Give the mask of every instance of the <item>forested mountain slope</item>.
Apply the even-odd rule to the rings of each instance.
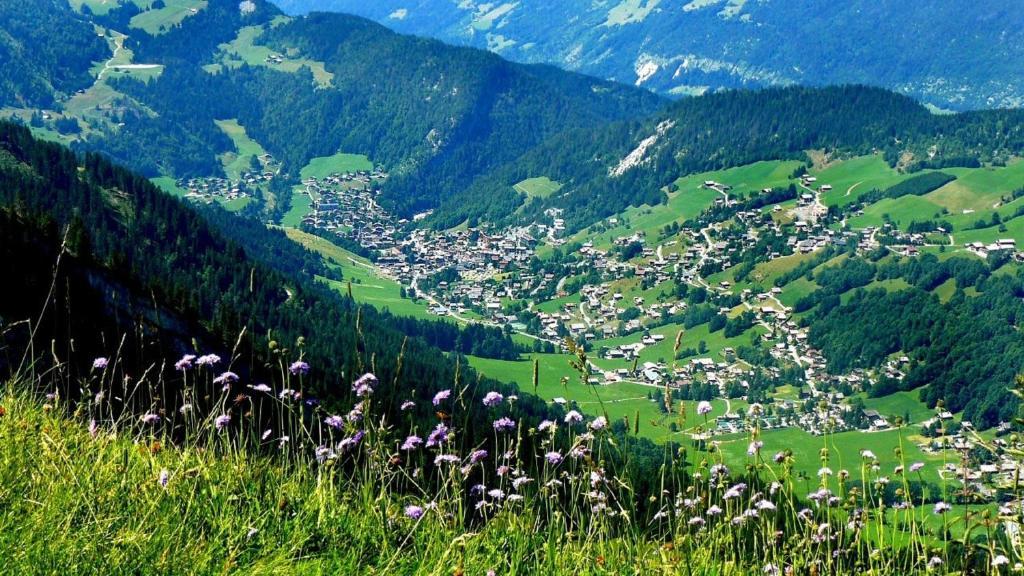
[[[278,247],[273,262],[259,261],[193,209],[156,188],[145,179],[113,165],[96,154],[81,159],[59,145],[34,140],[26,128],[0,122],[0,255],[0,268],[7,279],[1,305],[0,371],[6,374],[21,367],[24,350],[36,351],[40,369],[52,360],[67,363],[66,371],[85,373],[95,356],[120,355],[128,370],[142,372],[153,363],[165,370],[185,352],[217,352],[226,360],[234,353],[232,369],[253,382],[277,368],[280,350],[303,355],[317,380],[335,383],[373,368],[381,381],[399,385],[388,393],[395,396],[427,395],[460,382],[473,385],[476,377],[470,368],[457,368],[455,361],[427,342],[445,343],[445,324],[397,320],[309,280],[304,250],[278,233],[260,226],[241,230],[253,245]],[[351,395],[347,385],[331,384],[306,391],[330,403]],[[536,399],[524,397],[519,405],[523,415],[546,410]]]
[[[356,0],[280,0],[279,5],[292,14],[327,9],[364,15],[402,31],[493,50],[515,61],[545,62],[677,96],[725,87],[803,84],[867,83],[898,90],[942,107],[958,109],[1021,105],[1023,95],[1019,62],[1024,55],[1024,16],[1014,0],[911,2],[857,0],[849,2],[771,2],[760,0],[618,0],[611,2],[530,0],[495,3],[447,0],[383,0],[369,3]]]
[[[751,91],[728,91],[680,100],[645,121],[617,123],[594,131],[568,132],[555,136],[511,166],[455,197],[435,218],[442,227],[467,217],[501,219],[522,201],[512,187],[523,178],[544,175],[565,185],[558,194],[529,204],[515,216],[525,219],[538,217],[550,207],[563,209],[568,227],[577,228],[640,203],[657,204],[663,197],[661,190],[683,175],[735,166],[768,159],[805,159],[807,149],[859,154],[881,151],[891,165],[910,171],[928,167],[968,166],[1007,158],[1024,150],[1024,110],[983,111],[937,116],[912,99],[881,89],[858,86],[819,88],[790,87]]]
[[[0,106],[17,105],[51,106],[56,96],[65,95],[89,86],[93,81],[89,70],[93,61],[103,59],[107,51],[106,42],[96,34],[91,23],[84,17],[69,10],[66,0],[35,0],[28,2],[13,0],[1,0],[0,5],[0,78]]]

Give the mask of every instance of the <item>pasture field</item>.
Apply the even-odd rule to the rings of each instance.
[[[330,156],[313,158],[300,172],[301,178],[325,178],[335,173],[339,173],[363,171],[369,171],[373,169],[373,164],[366,155],[351,154],[339,152]]]
[[[152,35],[158,35],[163,33],[199,11],[205,9],[208,4],[207,0],[164,0],[166,6],[156,9],[150,9],[152,2],[134,0],[136,4],[145,9],[130,20],[129,24],[131,28],[140,29]]]
[[[560,183],[552,180],[546,177],[537,177],[524,180],[512,186],[518,192],[529,198],[537,197],[544,198],[548,197],[560,190],[564,186]]]
[[[247,135],[245,128],[238,123],[237,119],[215,120],[216,125],[234,142],[236,151],[222,154],[220,158],[228,178],[238,180],[243,172],[249,170],[252,158],[265,154],[263,147]]]
[[[313,75],[315,80],[320,87],[331,87],[334,75],[326,70],[324,63],[304,58],[294,53],[283,54],[283,61],[278,64],[272,64],[267,61],[276,52],[268,47],[255,42],[266,29],[262,26],[248,26],[240,29],[236,38],[230,42],[219,46],[225,56],[222,60],[223,65],[233,67],[246,63],[251,66],[263,66],[291,73],[297,72],[300,68],[305,67],[309,68]]]
[[[293,228],[282,228],[288,237],[306,248],[321,255],[328,263],[341,269],[343,277],[343,281],[323,280],[340,292],[347,294],[351,283],[352,296],[356,301],[372,305],[381,310],[386,309],[394,315],[437,320],[439,317],[429,312],[424,301],[414,301],[400,296],[401,286],[393,280],[379,276],[367,260],[337,246],[325,239]]]

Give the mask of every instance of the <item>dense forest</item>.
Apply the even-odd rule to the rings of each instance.
[[[756,91],[728,91],[682,100],[643,122],[622,122],[594,131],[560,133],[500,172],[455,196],[434,220],[442,227],[472,215],[500,220],[509,204],[518,205],[512,185],[527,175],[543,174],[566,185],[560,194],[531,204],[515,217],[532,220],[551,207],[564,209],[567,226],[571,231],[640,203],[658,203],[664,196],[660,191],[681,176],[772,159],[806,159],[805,151],[814,149],[849,155],[882,152],[889,163],[907,171],[948,166],[975,166],[982,162],[999,161],[1024,150],[1024,110],[970,112],[954,115],[935,115],[912,99],[885,90],[860,86],[819,88],[794,87]],[[613,171],[632,152],[643,151],[631,168]]]
[[[66,235],[68,250],[54,289],[58,291],[35,337],[38,350],[54,351],[59,359],[85,371],[94,356],[113,354],[122,337],[128,337],[126,349],[140,352],[125,361],[142,370],[147,362],[173,360],[197,346],[228,358],[232,345],[239,342],[238,361],[231,369],[255,379],[276,363],[269,343],[289,349],[302,339],[302,352],[312,368],[311,381],[333,383],[315,390],[326,401],[346,399],[351,392],[345,380],[372,368],[383,382],[401,383],[393,392],[397,403],[402,395],[428,395],[459,382],[475,385],[476,377],[468,366],[459,366],[427,341],[449,341],[457,352],[466,346],[450,325],[400,320],[358,304],[293,272],[306,266],[300,247],[284,248],[281,234],[256,227],[245,230],[254,245],[279,246],[254,255],[274,255],[275,265],[260,262],[195,211],[146,181],[94,154],[80,159],[61,146],[34,140],[26,128],[0,122],[0,207],[3,211],[4,257],[2,264],[8,281],[0,311],[6,325],[37,316],[43,309],[60,245]],[[6,333],[4,372],[17,366],[17,351],[27,345],[26,329],[12,329]],[[537,398],[525,397],[516,405],[523,417],[548,410]],[[489,381],[485,387],[514,394],[514,389]],[[475,341],[504,336],[488,333],[470,335]]]
[[[797,312],[811,312],[803,321],[810,327],[809,341],[827,357],[830,370],[838,374],[857,368],[875,368],[897,353],[908,356],[912,362],[902,382],[884,378],[871,394],[881,396],[902,389],[921,389],[922,398],[933,406],[941,399],[952,412],[964,410],[964,419],[984,428],[1012,419],[1018,403],[1005,386],[1024,368],[1019,359],[1024,358],[1024,344],[1018,331],[1024,320],[1024,278],[1006,273],[1004,257],[991,257],[988,262],[962,256],[943,260],[927,254],[917,258],[900,260],[885,259],[876,263],[854,258],[816,273],[814,280],[822,287],[795,304]],[[893,292],[868,286],[873,280],[903,279],[911,287]],[[949,280],[955,282],[955,292],[946,303],[931,291]]]
[[[94,61],[104,60],[109,53],[106,39],[96,34],[92,24],[69,9],[67,0],[35,0],[28,2],[13,0],[0,0],[0,63],[0,106],[31,107],[52,107],[59,96],[67,95],[92,84],[93,80],[90,69]]]

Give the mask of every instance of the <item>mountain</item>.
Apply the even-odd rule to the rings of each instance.
[[[40,0],[26,3],[13,0],[1,0],[0,5],[0,59],[4,64],[0,69],[0,106],[29,106],[50,107],[59,98],[89,86],[94,82],[90,69],[94,61],[102,59],[107,51],[107,44],[95,31],[93,26],[84,16],[71,12],[65,0]]]
[[[631,206],[659,203],[676,178],[692,173],[770,159],[803,159],[808,148],[858,154],[881,149],[891,165],[910,172],[926,166],[973,165],[1021,152],[1021,113],[1000,110],[937,116],[912,99],[882,89],[859,86],[724,91],[672,102],[640,89],[540,65],[515,64],[489,52],[396,33],[362,17],[327,12],[287,18],[271,3],[218,0],[200,5],[186,15],[124,3],[101,14],[74,14],[70,5],[45,7],[63,19],[86,18],[101,29],[116,56],[102,68],[93,86],[50,112],[64,117],[49,123],[30,110],[15,110],[14,115],[81,151],[97,151],[148,176],[195,177],[224,175],[226,160],[240,151],[223,124],[232,121],[251,143],[281,162],[273,184],[257,196],[247,214],[277,222],[288,209],[303,168],[313,160],[340,152],[363,155],[389,173],[380,202],[405,219],[433,210],[426,224],[443,228],[479,222],[528,224],[551,219],[550,209],[559,209],[573,231]],[[529,178],[548,178],[561,188],[546,198],[525,196],[515,186]]]
[[[357,375],[372,369],[383,382],[402,383],[389,389],[395,411],[405,396],[430,394],[459,382],[477,382],[476,373],[439,349],[458,339],[459,329],[449,323],[400,319],[355,302],[311,278],[313,273],[325,273],[321,263],[279,231],[199,212],[155,187],[147,180],[93,154],[81,157],[59,145],[34,139],[27,128],[0,121],[0,272],[8,277],[0,307],[0,374],[7,376],[29,366],[39,372],[52,361],[62,363],[70,377],[86,376],[93,357],[118,355],[129,372],[165,371],[184,353],[215,352],[251,383],[280,368],[286,354],[303,357],[312,367],[309,377],[328,383],[307,389],[329,405],[351,397],[350,388],[337,384],[339,375]],[[524,396],[518,405],[523,416],[546,411],[536,398]],[[496,329],[475,331],[474,339],[504,338],[498,347],[517,348]],[[482,385],[500,387],[495,381],[479,380]]]
[[[575,230],[634,205],[662,203],[664,193],[678,178],[694,173],[744,165],[761,160],[806,159],[808,149],[840,154],[865,154],[880,150],[889,164],[906,172],[945,166],[973,166],[982,162],[1003,161],[1024,151],[1024,110],[980,111],[946,115],[933,114],[915,100],[886,90],[859,86],[818,88],[797,87],[719,92],[677,101],[644,121],[614,123],[591,131],[567,132],[553,137],[517,161],[451,198],[433,217],[441,228],[471,217],[487,220],[516,219],[529,222],[552,208],[562,210],[569,230]],[[543,175],[564,185],[556,195],[525,202],[513,188],[521,179]],[[524,205],[511,214],[506,207]]]
[[[449,42],[490,49],[514,61],[544,62],[677,96],[702,92],[709,89],[794,84],[811,85],[863,83],[891,88],[944,108],[957,109],[1020,106],[1024,101],[1024,70],[1018,65],[1024,55],[1024,16],[1015,0],[984,0],[966,5],[956,0],[929,2],[900,2],[893,0],[774,2],[763,0],[620,0],[596,3],[590,0],[493,2],[442,0],[381,0],[373,3],[354,0],[280,0],[279,5],[292,14],[326,9],[363,15],[403,32],[432,36]]]
[[[660,107],[663,100],[645,91],[547,67],[515,64],[482,50],[450,47],[440,42],[396,34],[370,21],[352,16],[323,13],[296,19],[283,18],[271,4],[260,2],[252,12],[242,15],[236,3],[217,0],[165,32],[154,35],[135,30],[123,44],[133,52],[135,62],[161,68],[156,78],[136,78],[129,74],[116,75],[105,82],[118,93],[108,110],[88,123],[79,148],[100,151],[148,175],[203,176],[221,173],[219,155],[233,150],[233,144],[216,125],[215,120],[234,119],[294,176],[312,159],[341,151],[365,155],[391,172],[391,205],[406,215],[434,207],[449,190],[463,188],[485,172],[514,159],[548,137],[566,130],[599,126],[611,120],[643,117]],[[119,27],[138,8],[130,4],[96,19],[96,23]],[[285,65],[270,64],[263,54],[289,54]]]

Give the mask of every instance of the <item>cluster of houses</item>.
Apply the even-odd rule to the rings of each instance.
[[[388,175],[379,169],[368,171],[335,173],[325,178],[308,178],[303,181],[304,193],[310,197],[311,211],[301,220],[304,225],[328,231],[356,242],[365,248],[373,250],[385,250],[396,246],[400,228],[408,222],[395,218],[377,202],[380,187]]]
[[[180,188],[186,190],[185,198],[192,201],[209,203],[215,201],[226,202],[254,196],[259,192],[260,188],[270,182],[276,175],[276,162],[270,154],[264,154],[258,158],[263,167],[262,171],[250,171],[242,172],[238,180],[218,177],[197,177],[177,180],[176,185]]]

